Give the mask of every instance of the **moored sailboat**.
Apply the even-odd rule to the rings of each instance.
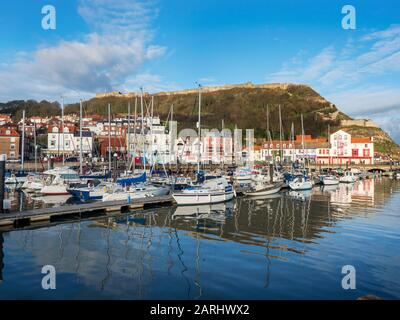
[[[229,201],[234,197],[234,192],[233,187],[229,184],[225,178],[218,178],[214,179],[205,181],[202,185],[190,187],[178,193],[171,194],[178,205],[189,205],[206,204],[210,204]]]
[[[335,185],[339,184],[339,180],[336,176],[332,175],[322,175],[324,176],[320,176],[320,180],[323,185]]]
[[[345,171],[343,176],[339,178],[339,182],[344,183],[353,183],[357,181],[358,179],[354,174],[352,171]]]
[[[54,169],[48,170],[43,173],[47,177],[45,181],[45,185],[41,188],[40,193],[44,195],[68,195],[69,193],[67,189],[70,183],[80,183],[79,175],[73,170],[68,168],[56,168]]]

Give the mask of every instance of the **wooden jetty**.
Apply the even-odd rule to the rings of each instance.
[[[168,195],[166,196],[139,198],[128,202],[124,200],[116,201],[99,201],[95,202],[61,206],[48,208],[36,209],[18,212],[8,213],[0,213],[0,227],[18,227],[46,221],[50,222],[56,220],[72,218],[78,218],[96,215],[112,214],[137,209],[143,209],[172,204],[173,200],[172,196]]]

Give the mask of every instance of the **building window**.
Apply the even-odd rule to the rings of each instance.
[[[358,157],[358,149],[352,149],[352,157]]]
[[[10,154],[10,158],[15,158],[15,152],[11,151],[13,152],[10,152],[9,156]]]
[[[15,150],[15,144],[10,144],[10,150]]]
[[[50,145],[51,147],[55,147],[55,140],[51,140]]]
[[[10,130],[6,130],[6,135],[10,135]]]
[[[12,143],[16,142],[16,138],[15,137],[11,137],[10,140],[10,142],[14,142]]]
[[[368,149],[364,149],[363,152],[363,156],[365,157],[369,157],[370,155],[370,150]]]

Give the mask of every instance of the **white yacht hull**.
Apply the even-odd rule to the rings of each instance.
[[[36,192],[41,190],[44,186],[45,185],[41,182],[37,181],[32,181],[26,180],[28,181],[25,181],[22,187],[20,188],[25,190],[28,192]]]
[[[289,184],[290,189],[295,190],[293,191],[311,190],[313,186],[312,182],[310,181],[308,181],[298,182],[295,181],[290,183]]]
[[[135,191],[121,191],[107,194],[103,194],[102,201],[119,201],[117,200],[134,201],[135,199],[142,198],[160,196],[168,195],[170,191],[170,188],[166,187],[160,187],[158,188],[151,188],[146,190],[146,189],[138,191],[134,190]]]
[[[17,184],[17,179],[14,177],[9,177],[5,179],[5,184]]]
[[[243,175],[241,176],[234,176],[234,180],[239,182],[244,181],[250,181],[252,180],[252,176],[250,175]]]
[[[247,196],[260,196],[269,195],[277,193],[281,190],[282,186],[283,185],[278,185],[280,186],[271,187],[273,186],[269,187],[262,188],[259,190],[250,191],[243,193]]]
[[[215,192],[193,193],[188,192],[186,193],[176,193],[172,195],[174,199],[178,205],[192,205],[209,204],[225,202],[233,199],[234,195],[233,191],[226,192],[218,191],[220,192]]]
[[[342,177],[339,179],[340,183],[355,183],[357,179],[355,177],[351,176],[344,176],[346,177]]]
[[[67,186],[65,185],[47,185],[49,186],[44,186],[40,191],[41,194],[46,195],[69,195],[69,193],[67,190]]]
[[[325,185],[337,185],[339,184],[339,180],[337,179],[322,179],[322,184]]]

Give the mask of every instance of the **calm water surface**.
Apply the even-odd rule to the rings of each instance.
[[[192,207],[167,207],[104,218],[55,224],[44,227],[0,232],[0,299],[353,299],[370,293],[388,299],[400,299],[400,182],[386,179],[360,181],[354,185],[342,185],[323,189],[317,188],[308,193],[285,193],[273,197],[261,199],[240,198],[226,204]],[[57,272],[56,290],[42,290],[42,265],[53,265]],[[343,290],[341,286],[343,265],[353,265],[356,269],[356,290]],[[33,200],[20,194],[14,194],[13,210],[59,204],[45,204],[39,199]]]

